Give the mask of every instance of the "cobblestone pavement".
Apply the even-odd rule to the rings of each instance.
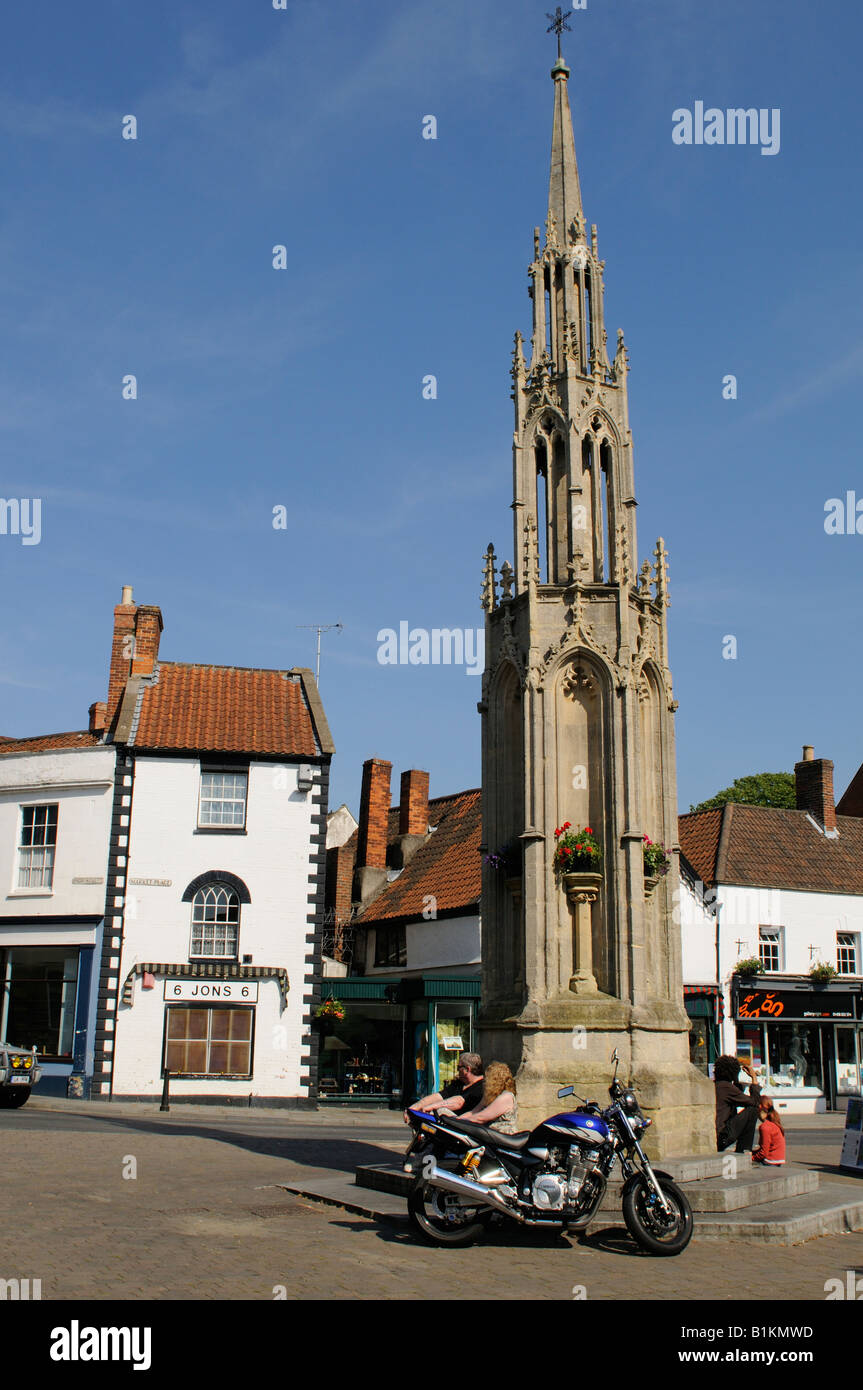
[[[139,1107],[51,1106],[41,1099],[39,1106],[0,1114],[5,1213],[16,1216],[3,1230],[0,1278],[41,1278],[43,1299],[273,1300],[282,1285],[289,1299],[403,1300],[448,1298],[590,1300],[825,1300],[824,1282],[863,1265],[863,1234],[824,1237],[790,1249],[739,1243],[692,1245],[680,1258],[658,1259],[640,1254],[625,1234],[597,1229],[580,1246],[550,1234],[513,1230],[491,1233],[481,1245],[459,1250],[436,1250],[418,1243],[404,1222],[383,1224],[285,1193],[276,1185],[296,1178],[309,1166],[351,1170],[358,1162],[385,1162],[404,1145],[405,1131],[394,1116],[363,1117],[210,1112],[188,1106],[165,1117]],[[842,1132],[833,1125],[828,1146],[821,1135],[800,1133],[795,1156],[826,1166],[835,1163]]]

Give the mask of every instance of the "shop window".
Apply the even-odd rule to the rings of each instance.
[[[768,1024],[767,1031],[769,1062],[768,1085],[781,1096],[784,1087],[791,1091],[805,1087],[823,1090],[819,1026],[793,1023],[789,1024]]]
[[[167,1020],[165,1066],[174,1076],[226,1076],[251,1079],[253,1009],[231,1008],[168,1007]]]
[[[22,806],[22,813],[20,839],[18,850],[18,888],[48,888],[52,887],[58,820],[58,803],[41,805]]]
[[[763,968],[765,972],[777,972],[781,970],[781,929],[759,927],[759,953]]]
[[[406,930],[404,926],[387,928],[375,928],[375,967],[406,967]]]
[[[199,827],[218,827],[243,828],[245,824],[248,774],[226,771],[202,772],[198,823]]]
[[[239,900],[237,893],[231,888],[222,884],[213,884],[198,891],[193,899],[192,918],[191,957],[221,958],[236,959],[238,954]]]
[[[72,1060],[79,956],[78,948],[15,948],[8,949],[2,972],[2,994],[0,998],[0,1037],[14,1045],[30,1048],[35,1046],[40,1056],[49,1060]]]
[[[856,975],[858,971],[858,965],[859,951],[857,935],[853,933],[837,933],[837,970],[839,975]]]

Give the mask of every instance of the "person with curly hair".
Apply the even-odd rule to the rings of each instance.
[[[462,1114],[459,1118],[509,1134],[517,1133],[517,1105],[515,1080],[509,1068],[505,1063],[493,1061],[486,1067],[485,1080],[481,1105],[475,1110]]]
[[[753,1149],[761,1095],[754,1071],[750,1063],[734,1056],[724,1055],[718,1058],[714,1067],[714,1077],[716,1101],[716,1126],[717,1148],[720,1153],[735,1142],[735,1152],[740,1153]],[[737,1084],[741,1069],[747,1073],[751,1081],[748,1094]]]

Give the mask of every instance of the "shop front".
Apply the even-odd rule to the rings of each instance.
[[[689,1037],[690,1061],[707,1075],[712,1075],[712,1067],[720,1051],[720,1028],[724,1015],[722,994],[716,985],[693,985],[684,987],[684,1004],[689,1021],[690,1029]]]
[[[458,1054],[473,1050],[480,983],[478,978],[445,978],[426,976],[392,980],[353,978],[324,980],[322,1000],[339,1001],[342,1017],[328,1016],[317,1021],[321,1036],[318,1073],[319,1101],[331,1103],[400,1107],[416,1097],[438,1089],[456,1076]]]
[[[763,1088],[773,1096],[778,1109],[804,1114],[845,1108],[847,1098],[861,1095],[861,1065],[863,1061],[863,1017],[860,989],[812,989],[807,983],[798,987],[787,985],[769,991],[762,984],[749,988],[735,982],[734,1001],[738,1056],[751,1060]]]
[[[40,1094],[58,1096],[88,1096],[93,1066],[92,1040],[95,1012],[94,966],[101,918],[68,919],[53,928],[0,924],[0,1040],[25,1049],[37,1048],[42,1074],[38,1089]]]

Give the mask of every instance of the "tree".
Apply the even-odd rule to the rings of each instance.
[[[690,807],[691,813],[720,808],[729,802],[752,805],[796,809],[796,787],[794,774],[785,772],[773,773],[766,772],[736,779],[731,787],[724,789],[708,800]]]

